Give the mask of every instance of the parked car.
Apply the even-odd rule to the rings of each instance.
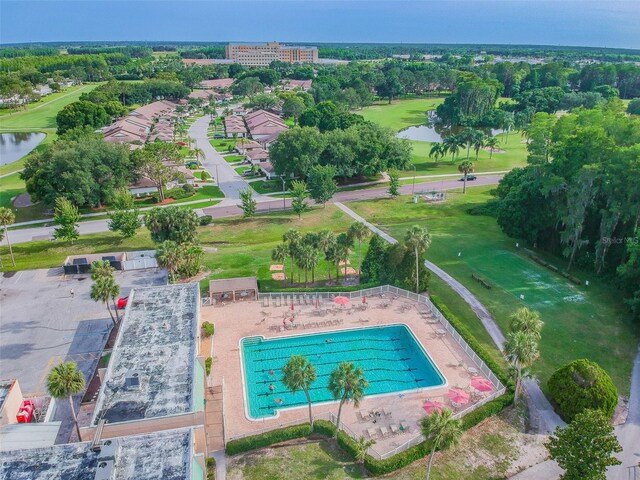
[[[467,175],[467,181],[473,181],[477,179],[478,178],[474,175]],[[460,181],[464,181],[464,177],[463,177],[458,180]]]

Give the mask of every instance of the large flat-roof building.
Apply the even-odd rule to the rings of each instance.
[[[180,429],[150,434],[115,438],[101,442],[97,448],[90,442],[59,445],[43,448],[24,450],[6,451],[2,453],[3,460],[0,464],[0,480],[64,480],[69,479],[104,480],[149,480],[161,478],[165,480],[203,480],[205,469],[204,454],[197,452],[194,432],[190,429]]]
[[[181,427],[201,427],[204,423],[205,358],[199,351],[201,327],[199,317],[200,296],[197,283],[133,289],[129,296],[128,302],[108,367],[105,373],[96,403],[92,404],[91,421],[81,429],[83,439],[90,439],[96,428],[100,428],[102,438],[148,432]],[[100,427],[101,421],[106,423]]]
[[[277,42],[267,42],[269,43],[247,44],[228,44],[225,50],[227,59],[245,66],[268,66],[274,61],[280,61],[290,63],[318,63],[318,51],[317,47],[295,46],[283,45]]]

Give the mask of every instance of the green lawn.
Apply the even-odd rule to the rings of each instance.
[[[14,212],[16,216],[16,222],[28,221],[37,219],[43,217],[43,207],[41,204],[37,204],[30,207],[18,208],[13,208],[12,199],[25,192],[25,185],[23,180],[19,178],[19,173],[15,173],[6,177],[0,178],[0,206],[11,208]]]
[[[288,281],[285,285],[282,281],[272,280],[269,268],[272,263],[271,256],[272,249],[282,241],[283,234],[290,228],[299,229],[302,233],[315,232],[328,227],[337,233],[345,232],[352,222],[351,218],[331,204],[324,208],[314,208],[299,219],[294,213],[288,211],[262,215],[248,219],[238,217],[215,219],[213,224],[201,229],[200,240],[204,247],[216,247],[218,252],[206,255],[205,263],[212,273],[211,278],[228,278],[242,276],[257,276],[262,292],[291,286]],[[322,282],[328,279],[328,263],[322,259],[315,272],[315,280]],[[355,268],[358,264],[358,248],[351,254],[351,263]],[[332,266],[331,277],[335,279],[335,268]],[[362,256],[366,251],[366,244],[362,245]],[[290,266],[288,260],[285,269],[288,273]],[[300,279],[304,282],[304,274]],[[296,268],[296,283],[298,281]]]
[[[225,155],[224,157],[225,161],[229,163],[233,163],[243,161],[246,157],[243,155]]]
[[[495,152],[491,155],[486,150],[480,150],[477,162],[474,151],[470,151],[470,159],[474,165],[475,172],[488,172],[509,170],[516,167],[521,167],[526,165],[527,150],[521,134],[512,132],[507,138],[505,133],[497,135],[500,142],[498,148],[505,152]],[[460,151],[457,161],[452,164],[450,156],[440,159],[437,165],[428,155],[432,145],[432,142],[411,141],[413,149],[411,161],[415,166],[419,175],[458,173],[458,163],[466,158],[466,152]],[[406,172],[413,173],[413,169],[409,168]]]
[[[198,188],[193,196],[177,200],[173,203],[179,204],[180,203],[198,201],[203,200],[220,198],[224,198],[224,193],[216,186],[209,185]]]
[[[99,84],[87,84],[80,86],[70,88],[60,94],[54,94],[44,99],[38,104],[34,104],[25,110],[10,114],[0,115],[0,129],[7,131],[13,130],[53,128],[57,127],[55,119],[56,115],[62,108],[68,104],[78,100],[81,95],[96,88]]]
[[[516,241],[503,234],[492,217],[467,215],[466,208],[489,200],[489,187],[472,188],[466,195],[449,191],[449,200],[441,205],[414,204],[407,198],[350,203],[353,209],[397,238],[402,238],[409,227],[414,224],[426,226],[432,234],[432,244],[426,256],[461,282],[487,306],[503,330],[507,331],[509,314],[522,305],[538,310],[545,323],[541,344],[541,357],[532,368],[541,381],[544,389],[551,373],[561,365],[578,358],[588,358],[597,362],[610,374],[622,394],[628,393],[632,363],[637,347],[638,335],[614,285],[608,281],[583,272],[573,272],[580,278],[591,281],[588,288],[571,284],[562,277],[531,261],[515,245]],[[472,274],[478,274],[494,285],[489,291],[471,279]],[[436,291],[451,308],[454,304],[455,296],[444,297],[435,283]],[[562,269],[566,263],[562,258],[550,259]]]
[[[374,122],[397,131],[401,130],[410,126],[425,124],[427,120],[426,111],[433,110],[444,101],[444,97],[426,97],[394,101],[390,105],[386,102],[379,102],[371,106],[366,107],[356,113],[363,116],[366,120]]]
[[[257,193],[264,194],[279,192],[283,191],[282,188],[283,185],[281,180],[266,180],[259,182],[251,182],[251,186]]]
[[[294,445],[278,448],[261,449],[230,459],[227,474],[227,478],[250,480],[297,480],[301,479],[340,480],[366,478],[365,472],[361,466],[354,463],[348,455],[338,448],[333,440],[324,439],[305,439],[298,442]]]
[[[428,97],[424,98],[403,99],[395,101],[390,105],[385,102],[381,102],[363,109],[359,113],[364,116],[366,120],[372,121],[395,131],[399,131],[411,126],[425,124],[427,120],[426,112],[434,109],[444,101],[444,97]],[[507,170],[517,167],[526,165],[527,150],[521,135],[516,133],[512,133],[507,137],[504,133],[497,136],[500,142],[498,148],[505,152],[495,152],[491,155],[482,149],[476,162],[474,151],[470,153],[476,172],[483,172]],[[413,149],[411,160],[418,174],[443,174],[458,173],[457,165],[462,159],[466,159],[466,152],[461,151],[455,163],[451,163],[451,158],[447,157],[439,160],[437,165],[428,155],[433,143],[420,141],[410,141]],[[406,173],[413,173],[413,168],[409,168]]]
[[[218,152],[225,153],[229,152],[229,146],[235,147],[235,141],[232,139],[210,139],[210,143]]]

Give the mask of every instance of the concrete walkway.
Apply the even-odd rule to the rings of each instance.
[[[334,202],[334,205],[357,221],[364,224],[368,228],[373,232],[377,234],[386,241],[391,244],[395,244],[399,242],[394,238],[388,234],[384,232],[377,227],[367,221],[362,217],[352,210],[343,204],[339,202]]]

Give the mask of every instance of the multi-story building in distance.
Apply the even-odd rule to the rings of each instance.
[[[280,61],[290,63],[318,63],[318,51],[317,47],[296,46],[282,45],[277,42],[269,42],[258,44],[228,44],[226,47],[226,59],[247,66],[267,66],[274,61]]]

